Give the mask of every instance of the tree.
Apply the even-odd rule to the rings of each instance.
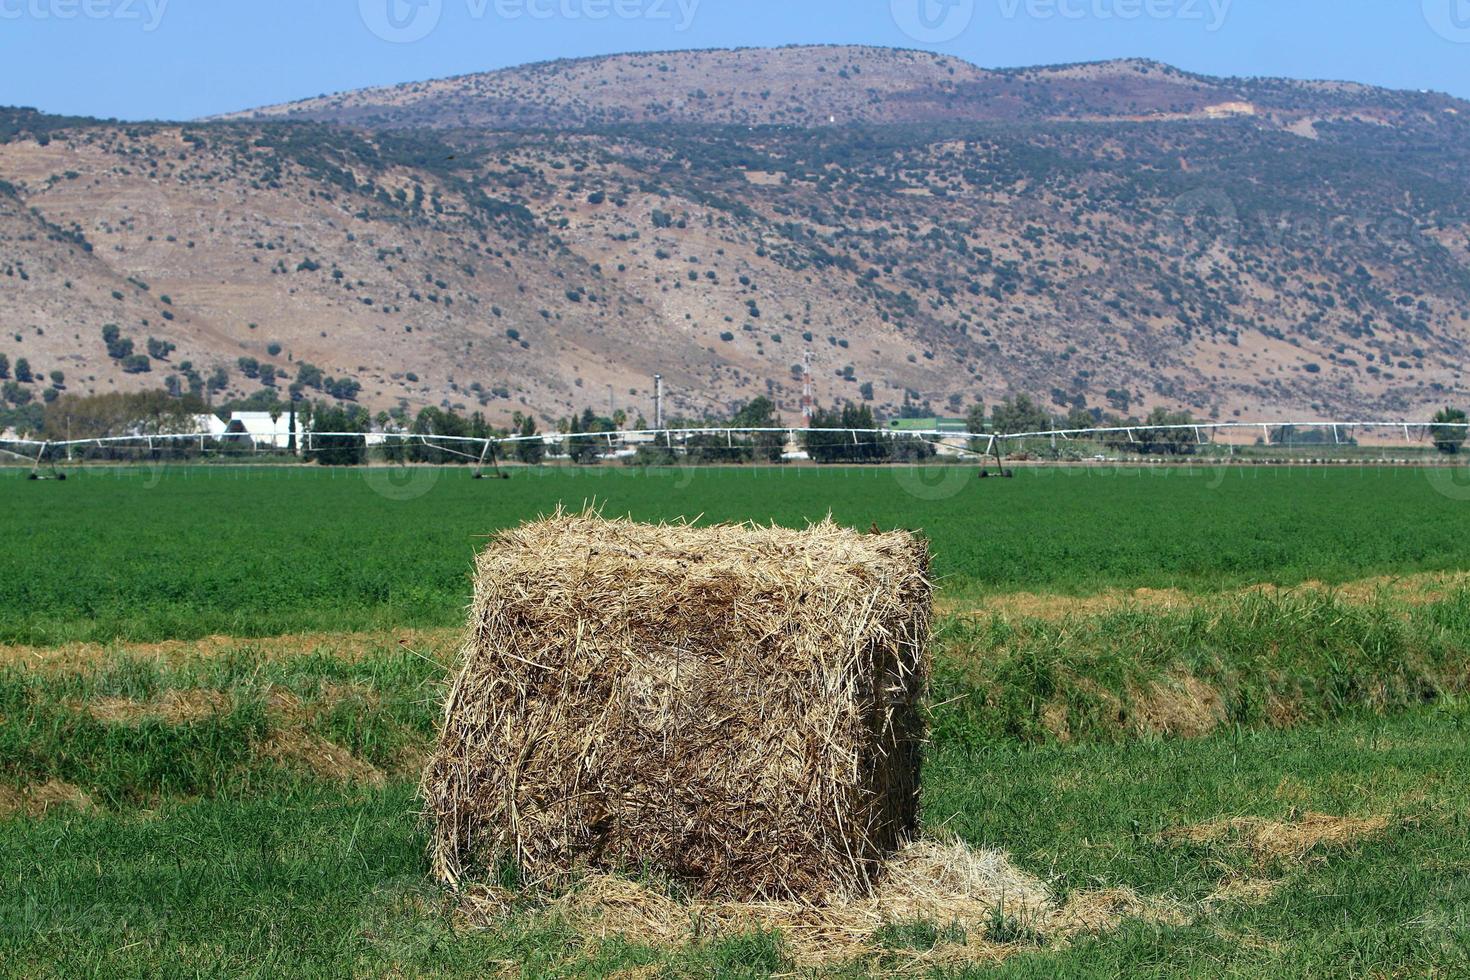
[[[776,416],[774,403],[766,396],[759,396],[748,403],[735,413],[730,423],[733,428],[752,428],[781,429],[781,420]],[[749,442],[754,458],[762,462],[781,463],[786,440],[786,432],[765,432],[755,434]]]
[[[985,433],[987,420],[986,407],[983,402],[976,402],[970,409],[967,415],[967,431],[974,433]]]
[[[935,419],[937,414],[929,400],[918,401],[919,393],[906,390],[904,404],[900,407],[899,418],[904,419]]]
[[[1002,401],[994,410],[992,418],[992,429],[999,434],[1011,434],[1044,431],[1051,427],[1051,416],[1028,395],[1023,394]]]
[[[1136,441],[1127,447],[1144,454],[1191,455],[1197,453],[1199,437],[1194,429],[1182,428],[1161,428],[1168,426],[1190,426],[1193,422],[1190,412],[1170,413],[1166,408],[1158,407],[1153,410],[1145,421],[1146,425],[1160,428],[1141,427],[1133,433]]]
[[[676,461],[676,456],[669,444],[668,436],[659,433],[652,444],[645,444],[638,446],[634,456],[626,460],[628,465],[645,467],[656,466],[672,466]]]
[[[324,374],[320,368],[308,362],[302,361],[297,366],[297,381],[301,384],[319,390],[324,386]]]
[[[361,390],[361,384],[354,379],[348,378],[337,379],[327,378],[324,383],[324,391],[334,398],[343,401],[354,401]]]
[[[115,324],[106,324],[102,329],[101,333],[109,355],[112,359],[121,361],[133,355],[134,351],[133,340],[121,338],[120,328]]]
[[[5,354],[0,354],[0,381],[7,380],[10,378],[10,363],[8,358]]]
[[[515,443],[515,454],[520,461],[528,465],[537,465],[544,459],[545,444],[540,438],[528,438],[537,436],[537,426],[533,417],[516,412],[513,418],[513,430],[515,434],[529,440]]]
[[[930,459],[937,455],[937,451],[933,443],[919,437],[908,435],[900,435],[895,437],[886,437],[884,441],[887,458],[894,462],[905,463],[919,462]]]
[[[312,451],[306,455],[307,461],[314,461],[325,466],[351,466],[362,465],[366,460],[366,439],[360,433],[366,432],[368,419],[366,411],[357,406],[351,408],[333,407],[319,403],[312,412],[312,429],[317,432],[339,433],[331,436],[315,436],[312,441]]]
[[[1467,438],[1467,429],[1459,427],[1466,424],[1467,416],[1464,410],[1447,407],[1432,418],[1435,426],[1432,430],[1432,436],[1436,450],[1448,455],[1454,455],[1460,452]]]
[[[44,432],[50,438],[100,438],[129,434],[162,434],[194,432],[193,416],[206,410],[203,402],[196,396],[174,397],[164,390],[134,393],[115,392],[96,395],[64,394],[46,406],[43,425]]]
[[[31,391],[23,387],[16,381],[11,380],[3,383],[3,400],[18,406],[24,406],[30,403],[33,397]]]
[[[147,342],[147,350],[150,357],[155,360],[166,360],[171,353],[177,349],[176,345],[168,341],[150,337]]]
[[[287,452],[293,456],[297,454],[297,403],[300,399],[299,393],[293,393],[289,409],[289,432]]]
[[[868,405],[855,406],[849,402],[844,405],[840,427],[853,430],[869,430],[876,429],[876,424],[872,410]],[[858,435],[853,450],[853,457],[860,462],[880,462],[887,456],[887,447],[882,441],[872,436]]]
[[[455,437],[467,437],[471,435],[470,426],[463,418],[452,412],[429,406],[419,412],[410,430],[414,435],[431,435]],[[463,457],[458,457],[433,445],[415,442],[408,452],[412,461],[439,464],[463,461]]]
[[[23,383],[31,383],[34,379],[33,373],[28,360],[24,357],[16,359],[14,370],[16,381]]]
[[[888,457],[891,447],[890,440],[843,430],[870,430],[876,428],[871,408],[867,405],[855,406],[848,401],[841,410],[815,410],[810,429],[802,435],[804,445],[811,459],[817,463],[878,462]],[[835,432],[817,431],[825,429],[840,430]]]
[[[1086,430],[1095,428],[1097,423],[1097,417],[1092,410],[1082,407],[1073,407],[1069,413],[1066,422],[1066,428],[1072,430]]]
[[[582,465],[598,465],[606,442],[591,435],[580,435],[567,441],[567,452],[573,462]],[[579,418],[573,420],[571,424],[576,431],[586,434],[615,431],[611,419],[600,418],[588,407]]]

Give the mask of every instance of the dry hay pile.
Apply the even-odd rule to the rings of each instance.
[[[678,947],[699,938],[716,939],[763,930],[778,930],[793,955],[804,964],[848,958],[874,942],[885,926],[923,922],[962,930],[973,953],[984,949],[983,933],[1001,916],[1024,932],[1043,922],[1054,910],[1049,890],[1040,881],[1013,866],[1000,852],[972,851],[956,841],[944,844],[922,841],[907,845],[887,861],[883,877],[866,896],[830,897],[824,902],[776,901],[753,902],[679,901],[647,884],[607,875],[591,876],[551,904],[551,909],[583,934],[604,939],[614,935],[660,947]]]
[[[448,699],[438,748],[424,775],[434,872],[448,884],[484,877],[509,860],[530,883],[552,883],[575,871],[654,871],[698,896],[748,900],[868,893],[889,854],[917,828],[922,714],[932,593],[926,545],[907,532],[865,535],[825,522],[801,531],[750,526],[649,526],[587,514],[560,514],[498,535],[478,560],[475,596],[459,674]]]
[[[905,845],[885,863],[885,873],[866,895],[833,895],[818,903],[797,900],[773,901],[679,900],[657,883],[604,874],[589,874],[540,908],[543,915],[593,940],[621,939],[657,948],[678,949],[759,931],[779,931],[784,949],[799,966],[833,965],[881,955],[890,972],[947,963],[991,962],[1043,945],[1053,949],[1078,936],[1106,933],[1128,920],[1178,924],[1189,920],[1186,910],[1171,902],[1141,897],[1126,887],[1074,892],[1060,903],[1042,881],[1018,868],[1001,851],[973,850],[957,840],[925,840]],[[525,909],[523,899],[503,888],[476,886],[465,893],[460,910],[472,926],[491,926]],[[933,942],[923,941],[927,925]]]

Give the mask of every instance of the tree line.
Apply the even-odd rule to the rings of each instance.
[[[533,416],[516,412],[509,427],[492,425],[480,411],[464,417],[443,407],[425,407],[411,417],[403,407],[374,415],[359,404],[322,401],[281,401],[266,392],[217,407],[213,411],[264,411],[276,418],[293,413],[293,432],[338,433],[304,440],[299,447],[307,461],[334,466],[361,465],[370,460],[369,433],[374,434],[375,457],[396,463],[473,464],[482,458],[483,440],[518,437],[518,441],[494,447],[483,459],[539,465],[559,438],[561,454],[577,465],[600,465],[624,429],[648,430],[645,418],[630,421],[622,411],[604,417],[589,409],[558,422],[553,433],[541,433]],[[810,428],[785,426],[770,398],[756,397],[724,417],[670,418],[663,433],[623,457],[626,465],[781,463],[792,431],[811,460],[820,464],[914,462],[935,457],[935,444],[912,434],[882,432],[871,408],[863,403],[816,409]],[[1053,415],[1027,394],[1007,398],[989,410],[977,402],[968,413],[965,427],[972,435],[1014,435],[1063,429],[1085,433],[1099,429],[1126,430],[1098,433],[1093,440],[1112,450],[1149,455],[1193,455],[1208,439],[1189,413],[1157,408],[1140,420],[1075,406],[1066,416]],[[38,437],[54,440],[196,433],[196,416],[212,412],[200,395],[159,390],[82,396],[65,393],[39,408],[31,429]],[[1447,455],[1460,454],[1467,440],[1466,411],[1448,407],[1435,414],[1428,429],[1434,448]],[[248,435],[228,434],[205,441],[207,449],[251,451]],[[1270,435],[1273,443],[1309,439],[1281,427]],[[771,429],[744,435],[697,433],[696,429]],[[196,454],[202,447],[182,443],[168,450],[171,454]],[[457,437],[465,442],[425,442],[420,436]],[[1007,452],[1030,449],[1024,441],[1007,445]],[[988,440],[975,438],[971,449],[982,451]]]

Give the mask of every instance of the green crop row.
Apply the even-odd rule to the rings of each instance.
[[[647,520],[762,521],[795,526],[830,515],[851,527],[916,528],[931,538],[940,593],[959,600],[1018,590],[1083,593],[1109,588],[1174,587],[1200,592],[1261,582],[1346,581],[1360,577],[1463,568],[1470,513],[1451,471],[1357,468],[1296,469],[1196,468],[1023,471],[1016,480],[979,480],[971,468],[562,469],[518,470],[510,481],[473,481],[467,471],[427,469],[338,472],[304,469],[202,467],[81,471],[64,483],[26,481],[16,471],[0,471],[0,642],[47,645],[73,640],[192,638],[210,634],[249,636],[456,624],[467,602],[472,555],[495,530],[565,507],[592,505]]]

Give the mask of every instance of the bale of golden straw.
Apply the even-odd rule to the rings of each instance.
[[[702,896],[746,900],[864,894],[878,877],[884,858],[916,831],[932,592],[926,544],[909,533],[862,534],[826,521],[803,530],[749,526],[651,526],[587,513],[558,515],[499,534],[478,559],[474,600],[457,678],[448,697],[438,747],[423,777],[435,874],[447,883],[488,877],[508,861],[531,883],[547,883],[578,870],[657,873]]]

